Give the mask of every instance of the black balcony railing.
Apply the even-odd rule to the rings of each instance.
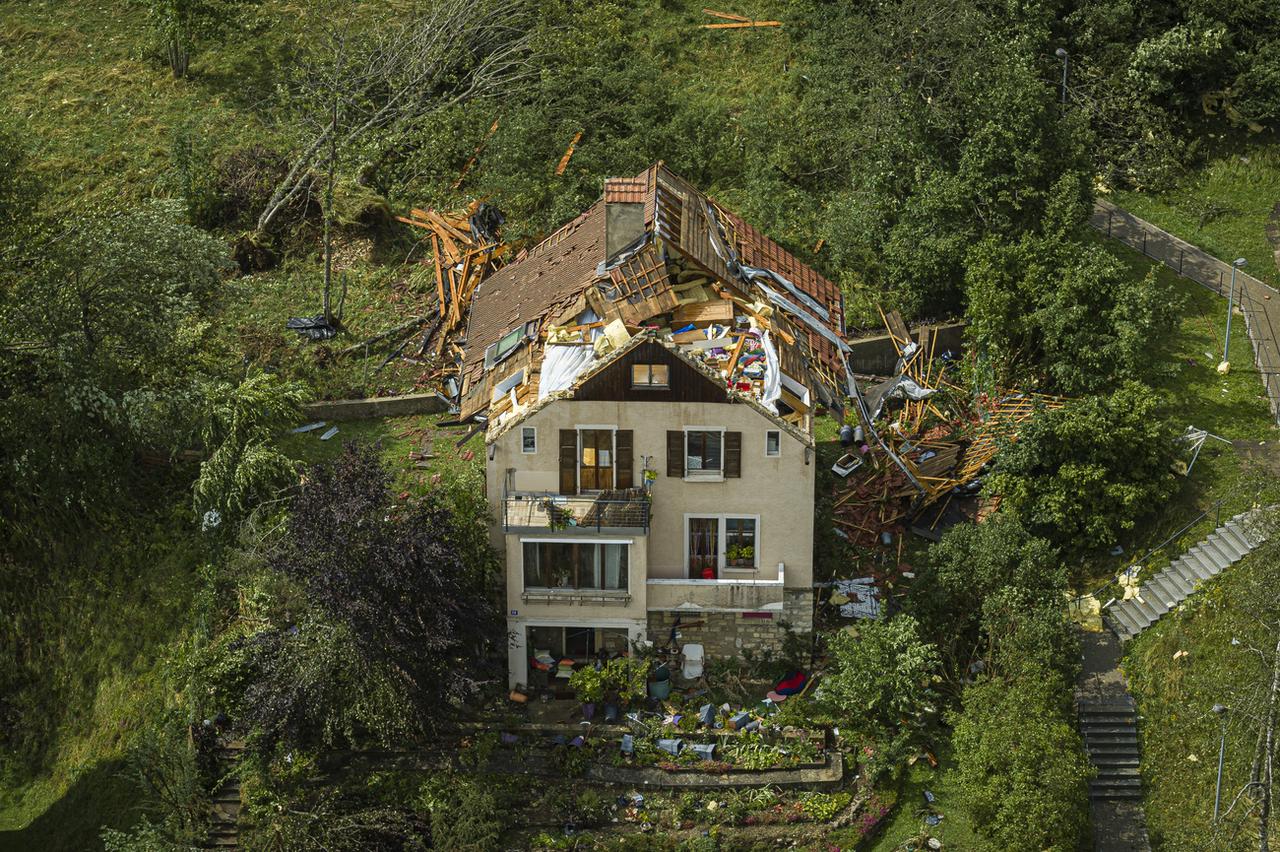
[[[650,493],[643,489],[636,488],[581,495],[562,495],[538,492],[509,492],[504,495],[503,518],[505,531],[525,529],[577,532],[598,532],[608,529],[642,530],[647,535],[650,521]]]

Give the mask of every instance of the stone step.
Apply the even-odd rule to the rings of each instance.
[[[1252,550],[1257,545],[1250,540],[1247,534],[1239,524],[1235,522],[1231,522],[1217,530],[1224,538],[1236,545],[1241,552],[1246,553]]]
[[[1082,725],[1096,724],[1111,725],[1126,725],[1131,727],[1135,725],[1135,713],[1131,711],[1086,711],[1082,710],[1078,713]]]
[[[1127,697],[1116,696],[1114,700],[1079,700],[1078,705],[1080,712],[1099,712],[1106,713],[1111,712],[1134,713],[1137,705],[1130,699],[1124,701]]]
[[[1103,616],[1103,624],[1122,640],[1127,640],[1136,635],[1136,631],[1126,622],[1120,618],[1118,607],[1113,607],[1108,610],[1108,614]]]
[[[1157,594],[1151,589],[1150,584],[1143,584],[1140,588],[1139,597],[1133,600],[1152,614],[1153,623],[1168,612],[1174,604],[1163,601],[1162,596]]]
[[[1160,588],[1165,593],[1167,601],[1171,601],[1171,607],[1183,601],[1194,589],[1194,584],[1188,581],[1179,574],[1166,570],[1157,575],[1152,579],[1151,584]]]
[[[1241,558],[1251,549],[1246,546],[1242,546],[1221,534],[1221,532],[1216,531],[1209,536],[1208,540],[1233,563]]]
[[[1155,606],[1143,598],[1140,591],[1139,595],[1126,602],[1144,628],[1155,622],[1166,611]]]
[[[1108,779],[1117,779],[1140,778],[1140,772],[1137,766],[1107,764],[1098,766],[1098,773],[1097,780]]]
[[[1127,754],[1101,754],[1094,752],[1090,753],[1091,762],[1101,771],[1106,768],[1123,767],[1138,767],[1140,763],[1140,757],[1134,749],[1133,753]]]
[[[1086,738],[1093,736],[1119,734],[1130,734],[1136,737],[1137,732],[1135,726],[1131,723],[1120,723],[1090,722],[1086,720],[1081,725],[1082,732]]]
[[[1183,556],[1172,563],[1163,573],[1186,590],[1184,594],[1188,595],[1194,592],[1203,579],[1199,574],[1195,572]]]
[[[1127,736],[1118,734],[1097,734],[1085,737],[1086,748],[1092,749],[1095,746],[1109,745],[1122,746],[1129,746],[1135,749],[1138,747],[1138,740],[1135,734],[1131,733]]]
[[[1197,550],[1194,547],[1177,560],[1202,582],[1213,577],[1215,574],[1214,570],[1201,558]]]
[[[1209,559],[1209,566],[1213,571],[1215,575],[1228,566],[1234,561],[1232,557],[1218,547],[1212,539],[1207,539],[1198,545],[1201,554]]]

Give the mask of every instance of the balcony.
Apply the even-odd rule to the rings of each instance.
[[[635,488],[584,495],[561,495],[538,492],[507,492],[503,502],[503,523],[505,532],[538,531],[553,531],[569,534],[596,534],[607,532],[648,534],[650,519],[650,495],[644,488]]]
[[[710,580],[688,579],[647,579],[646,584],[647,608],[651,610],[672,611],[688,610],[735,611],[781,611],[783,603],[784,580],[781,571],[777,580],[730,579]]]

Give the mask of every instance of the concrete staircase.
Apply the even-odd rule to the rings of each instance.
[[[1142,796],[1136,712],[1133,700],[1126,695],[1123,701],[1080,701],[1077,708],[1081,733],[1091,761],[1097,770],[1097,777],[1090,782],[1090,798],[1112,801],[1119,800],[1140,800]]]
[[[222,850],[239,849],[239,816],[241,808],[241,787],[239,777],[234,771],[245,747],[243,741],[233,740],[222,744],[218,750],[218,758],[223,767],[224,779],[212,793],[210,829],[206,848]]]
[[[1234,517],[1173,562],[1170,566],[1142,584],[1137,597],[1114,603],[1104,611],[1103,622],[1122,640],[1132,639],[1187,598],[1201,582],[1215,576],[1228,566],[1238,561],[1262,543],[1262,538],[1251,522],[1256,512],[1246,512]]]

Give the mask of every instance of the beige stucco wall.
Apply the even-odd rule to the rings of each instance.
[[[784,563],[786,587],[809,588],[812,578],[815,461],[803,442],[782,429],[780,457],[770,458],[764,455],[765,432],[778,426],[746,404],[577,402],[567,400],[553,403],[498,438],[491,447],[494,456],[488,463],[488,487],[491,504],[499,508],[506,470],[514,468],[514,491],[558,491],[558,436],[561,429],[595,426],[633,430],[636,477],[644,466],[656,470],[647,560],[649,578],[685,578],[685,516],[703,514],[758,516],[758,571],[724,571],[724,579],[778,580],[778,563]],[[701,426],[742,432],[742,477],[716,481],[691,481],[666,477],[666,431]],[[537,453],[524,455],[520,450],[521,427],[537,428]]]

